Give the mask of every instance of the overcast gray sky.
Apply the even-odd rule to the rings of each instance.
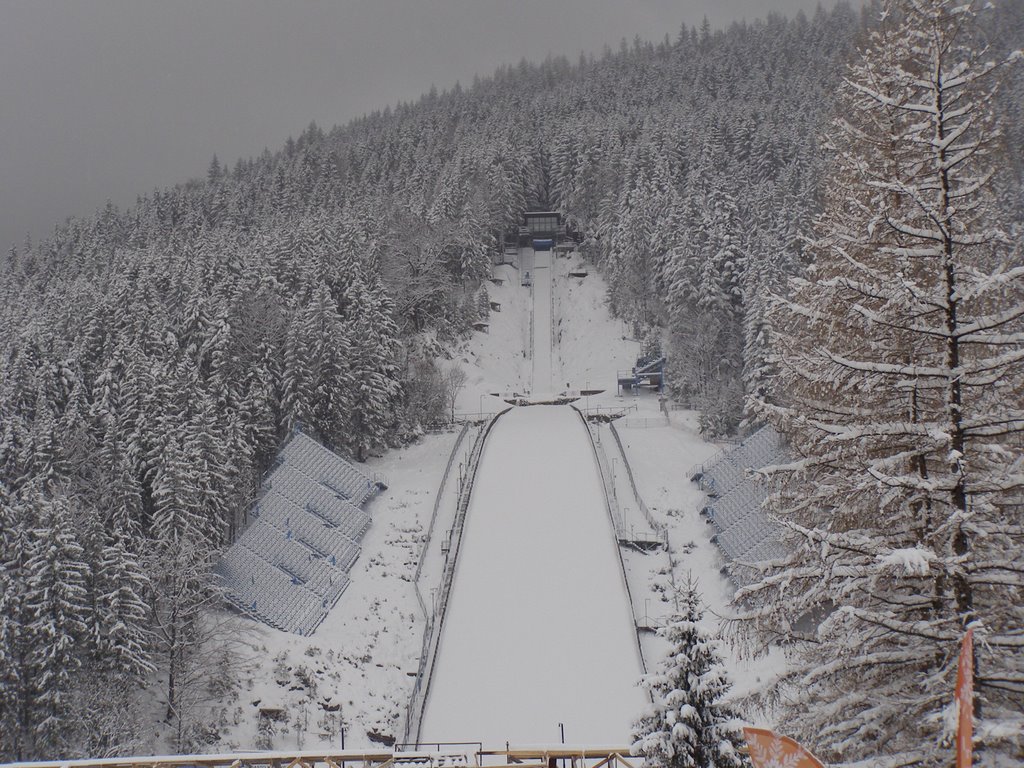
[[[214,153],[227,163],[279,146],[314,120],[325,129],[400,100],[413,100],[435,83],[440,89],[492,72],[499,64],[541,60],[550,53],[576,58],[580,51],[599,52],[605,43],[615,46],[622,37],[661,40],[667,32],[674,37],[682,23],[699,24],[705,14],[715,28],[775,10],[791,15],[800,9],[814,10],[817,0],[295,0],[0,0],[0,246],[4,250],[30,233],[37,239],[69,215],[87,215],[110,199],[123,207],[140,194],[203,174]]]

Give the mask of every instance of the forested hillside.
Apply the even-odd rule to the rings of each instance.
[[[609,276],[612,308],[655,346],[667,346],[672,393],[704,411],[704,428],[713,435],[735,430],[744,417],[744,395],[762,393],[769,368],[766,298],[804,265],[804,237],[822,203],[820,137],[846,64],[870,17],[842,7],[788,20],[777,16],[721,31],[686,28],[657,44],[637,40],[605,54],[505,68],[486,79],[385,110],[327,132],[313,125],[279,150],[223,168],[214,158],[204,179],[141,196],[134,206],[63,223],[48,240],[11,250],[0,281],[0,758],[95,755],[146,742],[132,711],[132,695],[160,678],[168,723],[176,720],[176,676],[183,675],[202,629],[198,616],[210,600],[207,567],[234,531],[278,445],[298,424],[357,460],[411,438],[446,411],[434,358],[488,309],[481,292],[499,236],[528,207],[558,208],[584,238],[583,251]],[[1015,149],[1003,164],[1006,205],[1020,213],[1021,80],[1016,74],[1000,98]],[[996,48],[1021,37],[1021,2],[1004,3]]]

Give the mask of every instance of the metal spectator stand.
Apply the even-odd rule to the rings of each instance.
[[[753,571],[743,566],[787,556],[790,547],[784,542],[784,527],[766,515],[761,508],[768,495],[766,487],[754,477],[755,471],[785,458],[786,450],[782,437],[769,426],[764,426],[744,439],[732,449],[718,453],[711,459],[690,469],[689,475],[707,495],[707,503],[700,512],[715,529],[710,541],[718,546],[726,563],[721,570],[739,587],[750,581]]]
[[[382,477],[372,478],[301,431],[296,431],[282,448],[250,511],[250,523],[214,567],[227,602],[242,612],[280,630],[310,636],[348,587],[350,569],[360,552],[360,542],[371,521],[370,513],[361,507],[387,483]]]

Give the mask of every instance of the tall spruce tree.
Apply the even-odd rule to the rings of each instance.
[[[651,768],[739,768],[750,764],[740,750],[743,740],[739,722],[728,705],[721,701],[731,686],[710,631],[701,626],[703,611],[696,583],[689,577],[679,594],[679,610],[658,633],[670,644],[670,651],[657,671],[646,676],[640,683],[653,697],[653,710],[636,722],[632,754],[644,757]]]
[[[352,397],[349,444],[357,460],[364,461],[369,453],[385,448],[387,436],[395,421],[395,411],[400,394],[397,339],[398,331],[393,315],[393,303],[378,280],[368,284],[357,276],[346,293],[346,322],[347,336],[352,339],[350,362]]]
[[[34,529],[31,553],[25,567],[27,571],[25,601],[28,616],[29,664],[35,746],[38,751],[55,756],[63,754],[72,746],[65,741],[68,722],[73,722],[72,695],[74,678],[82,663],[80,643],[84,642],[90,620],[87,589],[89,566],[83,559],[84,551],[78,541],[70,504],[64,496],[46,497],[39,493],[32,500],[40,527]]]
[[[778,491],[769,506],[791,529],[796,549],[788,561],[771,564],[760,582],[738,594],[749,622],[761,635],[791,639],[793,664],[781,687],[787,726],[829,760],[886,759],[896,763],[949,764],[949,753],[941,749],[944,711],[952,700],[958,641],[966,625],[978,623],[977,681],[982,717],[994,722],[1024,706],[1021,591],[1024,587],[1021,444],[1024,428],[1024,275],[1020,247],[1006,235],[993,192],[993,167],[1000,151],[992,104],[1001,66],[972,45],[978,4],[953,0],[890,0],[869,48],[851,68],[837,107],[841,116],[826,146],[832,160],[811,270],[773,310],[776,380],[757,410],[787,435],[795,461],[773,472]],[[1013,749],[991,737],[991,752]]]

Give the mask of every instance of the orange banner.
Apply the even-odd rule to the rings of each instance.
[[[957,750],[956,764],[957,768],[970,768],[972,764],[973,736],[973,686],[974,670],[973,629],[968,629],[962,641],[958,666],[955,697],[958,705]]]
[[[807,750],[790,738],[778,735],[765,729],[743,727],[743,733],[748,745],[751,762],[754,768],[824,768],[823,764]]]

